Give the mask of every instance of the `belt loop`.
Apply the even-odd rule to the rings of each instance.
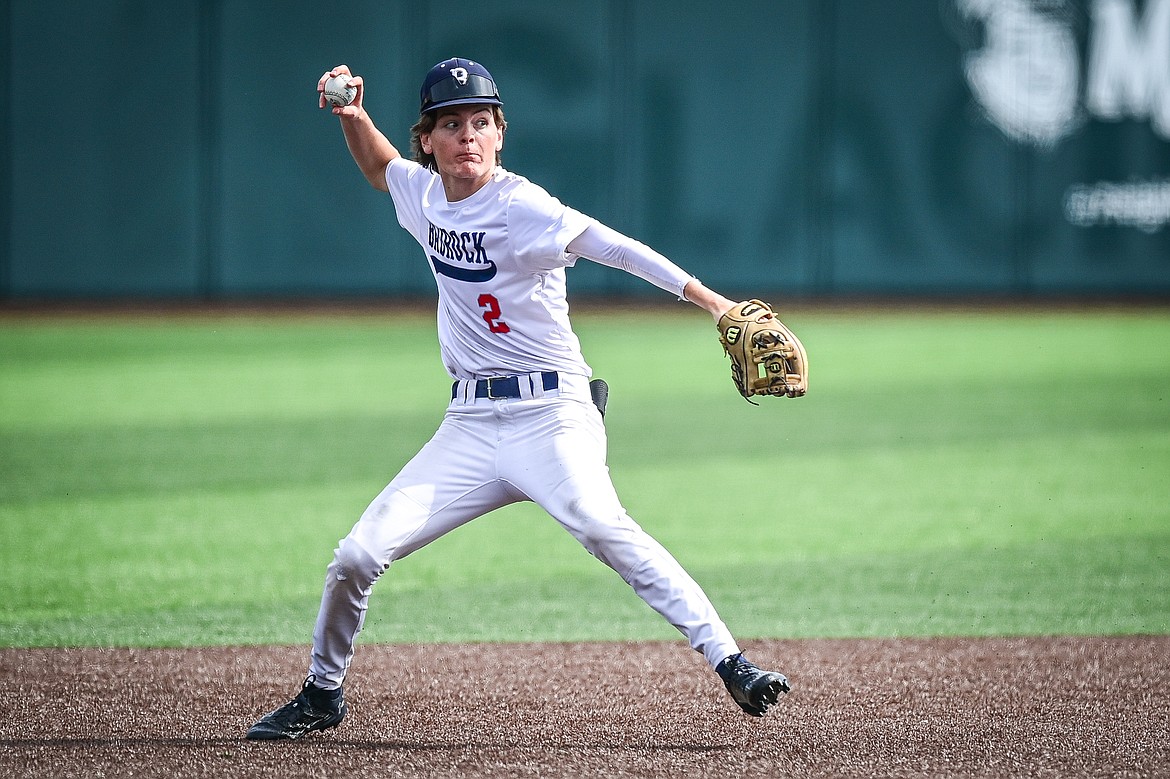
[[[521,399],[530,399],[543,397],[543,387],[533,378],[540,374],[526,374],[519,377],[518,387]]]

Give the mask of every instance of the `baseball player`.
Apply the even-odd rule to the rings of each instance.
[[[602,562],[614,569],[646,603],[677,628],[720,676],[735,702],[749,715],[762,716],[790,686],[782,674],[762,670],[747,660],[702,589],[668,552],[631,519],[619,501],[607,470],[604,420],[589,391],[591,371],[569,322],[565,270],[582,258],[627,271],[709,312],[716,319],[736,305],[651,249],[562,204],[543,189],[499,165],[506,125],[497,84],[483,65],[457,57],[438,63],[427,73],[421,89],[420,119],[410,132],[414,160],[405,159],[376,126],[363,106],[364,81],[353,76],[356,94],[351,103],[333,107],[352,157],[373,187],[390,194],[399,224],[417,240],[438,289],[437,321],[442,361],[453,380],[447,411],[436,433],[371,503],[337,549],[327,571],[306,680],[292,701],[260,718],[247,733],[248,739],[290,739],[337,726],[348,713],[342,689],[374,583],[398,560],[481,515],[517,501],[535,501]],[[319,108],[328,107],[323,87],[330,77],[351,72],[341,65],[321,76]]]

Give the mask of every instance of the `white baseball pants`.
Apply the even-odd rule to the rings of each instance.
[[[537,396],[507,400],[475,399],[463,381],[436,434],[370,504],[346,538],[342,539],[329,566],[314,634],[310,671],[319,686],[330,688],[341,686],[354,653],[354,642],[362,627],[372,586],[391,564],[471,520],[500,507],[523,500],[533,500],[566,528],[590,553],[616,571],[644,601],[680,631],[712,667],[740,649],[704,592],[673,556],[633,521],[619,502],[606,465],[606,435],[600,415],[591,402],[586,376],[560,375],[560,388],[545,392],[535,383]]]

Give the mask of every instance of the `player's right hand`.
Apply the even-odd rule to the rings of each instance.
[[[356,116],[361,113],[364,94],[364,83],[362,77],[353,75],[347,65],[341,64],[322,74],[318,82],[317,89],[320,109],[331,108],[334,115],[341,116]],[[350,76],[350,85],[356,88],[357,92],[353,102],[345,106],[332,106],[324,97],[325,82],[330,78],[342,74]]]

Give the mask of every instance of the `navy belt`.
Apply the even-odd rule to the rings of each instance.
[[[475,382],[475,398],[506,399],[521,398],[520,381],[529,381],[529,376],[524,376],[510,376],[482,379]],[[548,391],[559,388],[559,375],[555,372],[541,372],[541,382],[544,390]],[[459,384],[457,380],[452,387],[452,400],[456,397]]]

